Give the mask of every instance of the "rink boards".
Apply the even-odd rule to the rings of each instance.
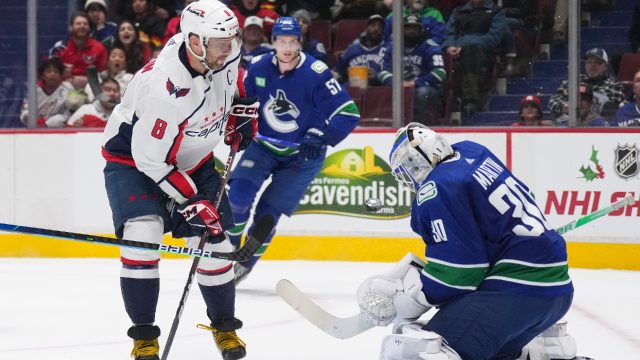
[[[323,169],[310,186],[295,214],[280,221],[276,238],[265,254],[265,259],[351,260],[356,261],[396,261],[407,251],[424,252],[423,242],[411,233],[408,216],[412,194],[397,185],[390,174],[387,157],[395,132],[385,129],[357,130],[336,148],[330,148]],[[550,226],[558,227],[621,198],[628,192],[640,201],[640,129],[591,129],[447,128],[439,130],[452,141],[471,140],[487,145],[531,189]],[[87,233],[111,234],[113,230],[102,174],[104,162],[100,154],[101,132],[68,130],[32,132],[17,130],[0,132],[0,222]],[[640,269],[640,203],[622,209],[566,234],[571,267]],[[116,257],[118,248],[76,242],[1,234],[0,256],[59,257]],[[362,204],[368,196],[383,199],[383,209],[378,213],[369,213]],[[222,144],[214,153],[223,163],[226,158],[227,150]]]

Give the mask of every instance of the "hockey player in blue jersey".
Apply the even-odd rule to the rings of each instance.
[[[441,85],[446,76],[441,46],[426,37],[425,32],[419,21],[418,17],[411,15],[406,17],[404,27],[404,52],[403,56],[404,68],[404,86],[411,86],[415,87],[414,102],[414,120],[423,123],[427,121],[432,122],[439,118],[441,105]],[[380,81],[385,85],[391,85],[393,76],[392,69],[392,53],[393,41],[387,45],[384,55],[383,70],[380,74]]]
[[[359,305],[370,320],[378,325],[397,324],[394,333],[383,340],[382,359],[416,359],[418,354],[409,354],[412,346],[420,342],[436,344],[420,359],[528,359],[527,354],[533,359],[572,359],[575,355],[575,341],[567,334],[564,324],[555,324],[570,308],[574,289],[568,273],[566,244],[562,236],[550,227],[526,185],[519,180],[484,146],[468,140],[450,145],[443,136],[418,123],[412,123],[398,131],[390,155],[392,171],[395,177],[415,190],[416,194],[412,207],[411,227],[426,243],[426,263],[409,253],[391,271],[366,279],[357,290]],[[426,323],[398,324],[414,321],[432,307],[439,307],[439,311]]]
[[[264,214],[271,214],[277,222],[282,214],[290,217],[310,183],[321,168],[326,154],[326,146],[336,146],[354,129],[359,120],[359,112],[351,98],[338,82],[324,63],[301,51],[301,29],[294,17],[281,17],[275,22],[272,32],[272,42],[276,52],[255,57],[248,67],[244,82],[247,96],[260,98],[258,126],[262,135],[300,145],[296,147],[284,147],[262,141],[251,143],[241,157],[230,178],[229,198],[236,226],[227,232],[232,242],[237,246],[249,220],[251,209],[257,194],[263,183],[270,177],[271,181],[258,200],[255,210],[254,219],[258,219]],[[274,230],[261,250],[249,261],[235,264],[236,281],[240,281],[253,267],[266,248],[274,234]]]

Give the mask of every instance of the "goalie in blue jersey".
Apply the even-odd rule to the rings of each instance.
[[[566,323],[557,323],[570,309],[574,289],[568,273],[566,244],[562,236],[550,227],[526,185],[514,176],[494,154],[482,145],[469,141],[463,141],[450,145],[443,136],[418,123],[411,123],[398,131],[390,155],[391,166],[395,177],[415,190],[416,194],[412,207],[411,227],[426,243],[426,262],[409,253],[391,271],[366,279],[358,289],[357,295],[360,308],[374,324],[384,326],[396,322],[394,333],[383,340],[381,359],[572,359],[575,355],[575,341],[566,332]],[[426,324],[415,321],[432,307],[440,308]]]
[[[301,28],[294,17],[280,17],[275,23],[272,30],[272,41],[275,52],[254,57],[248,65],[246,77],[244,81],[247,97],[258,96],[260,101],[258,124],[260,134],[292,145],[284,146],[264,141],[254,141],[244,152],[229,180],[229,197],[236,226],[227,232],[232,242],[237,246],[249,220],[251,210],[258,192],[265,181],[270,178],[270,182],[260,197],[255,208],[254,219],[259,219],[262,215],[271,214],[276,222],[282,215],[291,216],[310,183],[323,166],[327,146],[335,146],[353,130],[359,121],[359,111],[349,95],[336,79],[332,78],[331,72],[324,63],[301,51]],[[265,250],[275,232],[275,228],[263,246],[250,261],[235,264],[236,283],[246,277]]]

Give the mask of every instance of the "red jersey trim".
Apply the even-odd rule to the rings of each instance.
[[[109,153],[103,146],[102,151],[102,155],[107,161],[112,162],[120,163],[134,167],[136,167],[136,165],[133,159],[132,158],[119,155],[116,155]]]
[[[147,261],[140,260],[136,260],[128,259],[124,257],[120,257],[120,260],[123,264],[131,266],[144,265],[156,265],[159,263],[160,259]]]
[[[188,175],[190,175],[194,173],[196,171],[203,165],[213,157],[213,153],[211,151],[207,156],[200,161],[196,166],[191,169],[186,171]]]
[[[175,169],[165,178],[184,198],[189,199],[195,195],[195,190],[189,182],[181,172]]]
[[[229,263],[228,265],[224,267],[219,269],[209,270],[205,270],[198,268],[197,271],[199,274],[208,275],[219,275],[228,272],[232,267],[233,263]]]

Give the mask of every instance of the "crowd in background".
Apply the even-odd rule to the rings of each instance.
[[[557,0],[554,13],[542,19],[539,0],[405,0],[403,4],[404,84],[412,98],[413,120],[432,126],[450,124],[446,103],[454,103],[456,110],[468,115],[486,110],[497,77],[528,77],[531,61],[539,54],[539,42],[566,43],[566,0]],[[112,110],[135,73],[157,54],[172,36],[180,32],[179,23],[181,9],[192,1],[150,0],[81,0],[69,21],[69,37],[56,42],[38,68],[37,127],[104,127]],[[247,67],[254,57],[272,51],[270,34],[272,25],[280,15],[295,16],[303,31],[303,51],[324,62],[332,69],[335,77],[354,94],[367,87],[390,86],[392,81],[392,0],[360,0],[288,1],[234,0],[226,2],[235,13],[243,30],[242,66]],[[627,102],[634,103],[640,92],[640,84],[622,86],[613,77],[609,56],[604,49],[594,48],[585,53],[585,74],[581,75],[579,87],[581,98],[578,124],[584,126],[637,125],[640,114],[623,107]],[[545,110],[536,93],[523,97],[513,125],[536,126],[566,125],[568,121],[568,85],[565,80],[549,103],[550,118],[545,119]],[[337,39],[342,36],[337,25],[343,21],[360,20],[362,28],[351,37],[346,48],[338,49],[313,36],[313,26],[331,23],[326,39]],[[96,98],[88,84],[87,69],[92,66],[98,70],[103,96]],[[640,31],[640,11],[638,7],[628,36],[636,50]],[[28,124],[28,109],[25,100],[21,117],[23,123]]]

